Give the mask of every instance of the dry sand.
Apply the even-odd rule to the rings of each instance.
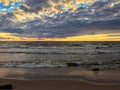
[[[82,81],[66,80],[28,80],[30,81],[24,80],[12,80],[4,79],[0,79],[0,85],[11,84],[12,84],[14,89],[12,90],[120,90],[120,85],[98,85],[87,83]]]

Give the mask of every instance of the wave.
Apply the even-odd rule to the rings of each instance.
[[[17,62],[12,61],[14,62],[6,62],[0,63],[0,67],[21,67],[25,68],[29,67],[27,68],[34,67],[39,67],[46,68],[44,67],[49,68],[58,68],[62,67],[60,68],[67,67],[81,67],[91,69],[91,68],[95,68],[103,70],[108,69],[120,68],[120,60],[105,61],[101,62],[97,61],[99,62],[84,62],[77,60],[79,61],[43,61],[29,62],[25,61],[27,62],[24,62],[20,61],[22,62],[15,61]]]

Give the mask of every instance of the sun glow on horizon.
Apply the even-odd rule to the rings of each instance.
[[[58,38],[41,38],[27,37],[21,37],[14,34],[8,33],[0,33],[0,41],[120,41],[120,33],[115,33],[101,34],[89,35],[75,36],[68,37]]]

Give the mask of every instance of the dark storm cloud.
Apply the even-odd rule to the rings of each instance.
[[[27,12],[36,12],[43,8],[44,7],[48,7],[49,6],[47,2],[49,0],[26,0],[25,3],[28,7],[29,5],[29,8],[28,8],[23,5],[22,4],[20,8]]]

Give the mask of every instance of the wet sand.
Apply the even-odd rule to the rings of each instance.
[[[12,90],[120,90],[120,85],[97,85],[89,83],[84,82],[82,81],[66,80],[14,80],[10,79],[12,80],[4,79],[0,79],[0,85],[11,84],[12,84],[14,89]]]

